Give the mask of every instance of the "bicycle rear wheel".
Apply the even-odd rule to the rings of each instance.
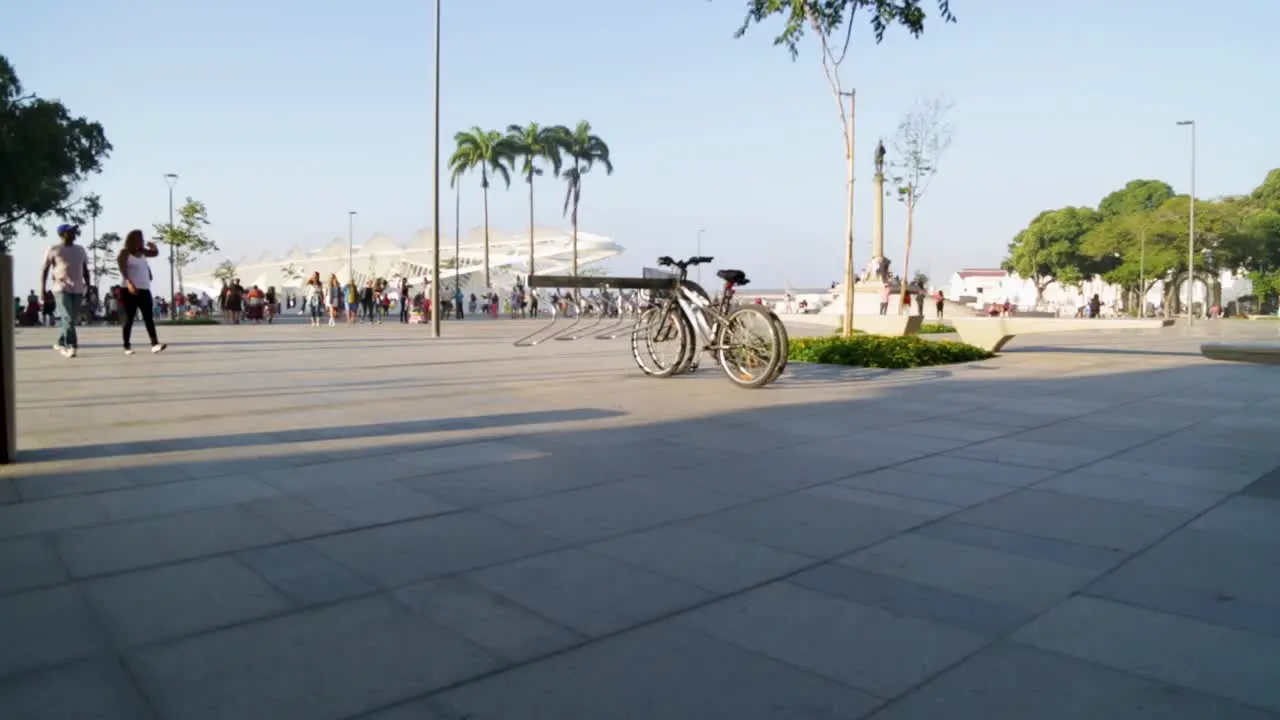
[[[786,361],[786,349],[783,332],[778,331],[780,323],[775,323],[772,318],[773,314],[758,305],[743,305],[732,310],[719,330],[715,343],[717,359],[727,378],[738,386],[746,388],[758,388],[767,385],[780,373],[779,367]]]
[[[687,322],[677,310],[665,307],[654,307],[643,311],[639,316],[631,334],[631,342],[633,357],[638,367],[647,375],[658,377],[667,377],[679,371],[684,364],[692,334]]]
[[[785,370],[787,366],[789,358],[789,336],[782,320],[776,313],[770,311],[771,319],[780,338],[782,347],[782,351],[781,360],[774,371],[773,376],[770,380],[770,383],[777,379]]]

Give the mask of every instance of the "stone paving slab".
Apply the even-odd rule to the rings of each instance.
[[[1266,332],[1229,321],[1153,332],[1044,335],[976,365],[897,371],[795,365],[769,390],[742,392],[707,365],[693,377],[649,380],[631,368],[625,342],[562,343],[518,350],[509,344],[529,323],[464,321],[433,342],[420,327],[311,328],[304,325],[166,328],[167,354],[124,357],[111,330],[89,328],[76,361],[52,355],[48,330],[24,331],[18,353],[20,463],[0,471],[0,718],[415,718],[440,719],[683,718],[1280,718],[1280,572],[1280,494],[1277,490],[1280,369],[1206,361],[1198,343]]]

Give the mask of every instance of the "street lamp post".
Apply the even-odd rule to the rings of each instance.
[[[169,230],[169,250],[170,284],[171,291],[168,304],[171,320],[176,320],[176,289],[175,269],[176,263],[175,248],[173,242],[173,224],[174,220],[173,201],[173,192],[179,177],[176,173],[166,173],[164,178],[168,187],[168,196],[169,218],[168,226]]]
[[[455,255],[454,259],[455,281],[455,302],[460,291],[460,187],[461,183],[455,183]],[[458,309],[455,307],[455,317],[458,317]]]
[[[441,0],[435,0],[434,65],[434,105],[433,138],[433,247],[432,279],[430,293],[431,303],[431,336],[438,339],[441,335],[440,296],[439,288],[440,244],[440,72]]]
[[[1187,126],[1191,128],[1190,197],[1189,221],[1188,273],[1187,288],[1187,299],[1188,327],[1192,326],[1194,322],[1193,295],[1194,279],[1195,231],[1195,201],[1196,195],[1195,186],[1196,164],[1196,120],[1191,120],[1177,121],[1177,126]]]
[[[697,255],[702,256],[702,238],[707,229],[703,228],[700,228],[697,233]],[[697,268],[697,281],[700,285],[702,281],[701,276],[701,267],[700,264]]]
[[[353,252],[354,218],[357,214],[357,211],[352,210],[348,212],[349,227],[348,238],[348,277],[349,281],[353,286],[355,282],[354,275]]]

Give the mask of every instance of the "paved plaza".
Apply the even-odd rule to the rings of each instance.
[[[433,342],[419,326],[311,328],[307,325],[162,328],[169,352],[123,356],[114,329],[85,329],[79,358],[67,361],[50,351],[54,331],[26,330],[17,336],[21,464],[0,470],[0,719],[651,720],[871,718],[875,720],[1253,720],[1280,716],[1280,368],[1207,362],[1196,351],[1206,337],[1276,338],[1280,323],[1223,321],[1195,328],[1025,336],[988,362],[907,372],[793,365],[777,384],[760,392],[735,389],[708,363],[692,378],[646,379],[631,364],[625,339],[511,347],[529,322],[463,321]]]

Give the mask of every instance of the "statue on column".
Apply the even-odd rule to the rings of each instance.
[[[883,174],[886,151],[882,140],[878,142],[875,153],[875,164],[876,174],[879,175]]]

